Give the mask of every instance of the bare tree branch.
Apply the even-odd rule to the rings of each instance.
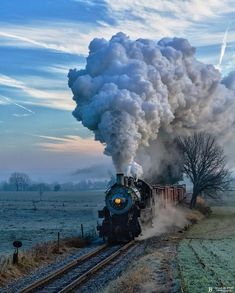
[[[29,184],[30,182],[29,176],[26,174],[17,172],[13,172],[15,173],[12,173],[9,179],[9,183],[14,186],[15,186],[17,192],[18,191],[24,191]]]

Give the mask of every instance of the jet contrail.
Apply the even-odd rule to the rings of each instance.
[[[1,95],[0,98],[4,99],[6,101],[11,104],[15,105],[20,108],[23,109],[28,112],[32,114],[34,114],[36,113],[31,110],[17,103],[11,99]]]
[[[220,56],[218,64],[216,66],[217,69],[220,70],[221,70],[221,66],[225,52],[227,45],[227,41],[228,33],[230,25],[230,23],[229,23],[224,34],[223,40],[222,43],[220,52]]]

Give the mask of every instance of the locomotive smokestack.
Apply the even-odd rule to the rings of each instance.
[[[115,176],[117,176],[116,179],[117,184],[120,185],[124,185],[124,174],[123,173],[119,173]]]

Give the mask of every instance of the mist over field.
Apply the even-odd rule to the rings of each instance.
[[[84,224],[84,231],[85,235],[96,235],[97,210],[104,206],[104,193],[100,190],[87,191],[74,191],[44,192],[41,198],[38,192],[34,192],[26,191],[22,192],[10,191],[6,192],[0,191],[0,256],[7,254],[12,253],[13,249],[12,243],[16,240],[21,240],[23,244],[22,249],[27,249],[39,243],[57,239],[57,233],[60,232],[62,238],[70,236],[81,235],[81,229],[79,225]]]

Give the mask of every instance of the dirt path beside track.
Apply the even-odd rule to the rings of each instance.
[[[157,236],[144,240],[145,249],[144,250],[144,254],[136,260],[135,260],[130,264],[128,269],[116,280],[111,282],[107,288],[100,292],[111,293],[115,293],[120,292],[125,293],[138,292],[145,293],[149,292],[164,293],[177,293],[181,292],[180,276],[179,274],[177,260],[177,246],[180,240],[184,238],[184,233],[174,231],[168,234]]]

